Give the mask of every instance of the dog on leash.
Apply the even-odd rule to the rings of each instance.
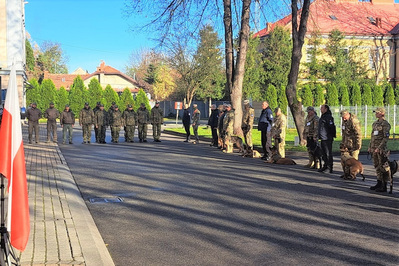
[[[313,154],[314,159],[313,166],[314,164],[313,168],[317,168],[317,166],[320,166],[321,168],[322,162],[322,157],[323,153],[321,148],[318,142],[314,141],[309,144],[309,149],[312,154]]]
[[[388,178],[390,183],[390,187],[389,194],[392,194],[393,186],[393,177],[398,171],[398,162],[395,160],[390,161],[389,159],[384,163],[383,167],[388,175],[389,175]],[[387,159],[389,157],[390,153],[390,151],[388,151],[387,155]]]
[[[230,140],[233,145],[233,147],[235,147],[239,149],[239,153],[240,153],[244,154],[245,148],[245,144],[244,144],[242,139],[240,137],[236,136],[231,136],[231,140]]]
[[[345,145],[341,143],[340,146],[341,158],[341,162],[342,168],[344,171],[343,179],[349,179],[354,180],[356,179],[356,175],[359,174],[363,177],[363,181],[365,180],[365,176],[363,175],[364,169],[362,163],[354,158],[350,155],[348,150],[345,146]]]
[[[277,148],[274,146],[273,145],[270,149],[270,150],[272,154],[269,160],[267,161],[265,161],[265,163],[269,163],[285,165],[296,165],[296,163],[295,161],[291,159],[286,157],[287,158],[282,158],[281,156],[278,152]]]

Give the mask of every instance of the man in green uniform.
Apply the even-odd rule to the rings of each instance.
[[[90,143],[91,139],[91,127],[94,121],[94,113],[92,109],[90,108],[89,103],[86,102],[84,107],[80,112],[79,119],[79,123],[82,128],[83,134],[83,144],[88,143]]]
[[[314,107],[310,106],[306,108],[308,114],[306,118],[305,123],[303,134],[303,137],[307,147],[309,159],[309,160],[308,164],[304,167],[310,168],[312,167],[317,169],[319,167],[318,165],[314,165],[314,157],[313,152],[310,148],[316,141],[317,143],[318,129],[319,118],[316,114]]]
[[[54,103],[52,102],[50,102],[50,104],[49,108],[45,111],[44,116],[46,119],[47,117],[47,141],[45,142],[50,142],[51,138],[51,134],[53,137],[53,142],[57,142],[57,128],[56,119],[60,116],[60,112],[55,108],[54,107]]]
[[[127,107],[127,108],[123,113],[123,118],[125,122],[125,134],[126,142],[134,142],[134,137],[135,127],[137,119],[137,115],[135,111],[134,112],[133,107],[130,103]]]
[[[234,125],[234,119],[235,115],[234,113],[234,109],[232,109],[231,104],[227,104],[226,107],[226,114],[223,120],[223,124],[224,140],[226,146],[226,150],[223,150],[223,152],[228,153],[233,153],[233,144],[231,141],[231,136],[233,135]]]
[[[274,109],[275,113],[274,123],[271,130],[271,135],[274,140],[274,146],[276,147],[279,154],[282,158],[285,158],[285,146],[286,126],[287,122],[286,120],[286,116],[282,113],[281,108],[278,107]]]
[[[376,170],[377,178],[377,184],[369,188],[378,192],[387,192],[387,183],[389,179],[390,169],[386,169],[382,166],[388,161],[387,154],[387,142],[389,138],[391,126],[388,121],[385,120],[385,108],[378,108],[374,111],[377,119],[372,126],[371,140],[369,145],[368,152],[372,154],[373,162],[374,166]]]
[[[94,120],[95,128],[97,128],[98,136],[98,143],[105,144],[106,131],[106,127],[107,127],[109,122],[108,119],[108,115],[107,111],[104,110],[104,105],[100,103],[99,110],[95,112],[95,118]]]
[[[95,137],[96,143],[99,143],[99,139],[98,128],[94,126]],[[94,115],[96,115],[97,111],[101,110],[100,109],[101,102],[97,102],[96,106],[97,107],[93,108]],[[94,123],[93,123],[94,125],[96,124]]]
[[[252,131],[254,119],[254,109],[250,104],[249,100],[244,100],[244,108],[242,122],[242,129],[247,147],[247,153],[250,157],[253,153],[252,132]]]
[[[160,138],[161,132],[161,127],[163,123],[164,116],[163,114],[163,110],[159,107],[160,103],[158,100],[155,105],[151,110],[151,114],[150,119],[152,126],[153,130],[153,134],[154,142],[161,142]]]
[[[200,112],[198,108],[197,104],[193,104],[193,108],[194,110],[192,116],[192,126],[194,134],[195,139],[193,143],[193,144],[197,144],[199,143],[198,128],[200,124]]]
[[[146,108],[144,103],[141,103],[140,107],[137,111],[138,132],[139,136],[139,142],[147,142],[146,137],[147,139],[147,129],[149,121],[149,113],[147,109]]]
[[[124,121],[121,113],[117,105],[115,105],[114,108],[114,110],[109,114],[111,131],[112,139],[111,143],[118,143],[119,141],[119,134],[122,126],[123,128],[124,124]]]

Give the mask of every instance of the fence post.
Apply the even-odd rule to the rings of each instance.
[[[367,112],[368,109],[366,104],[365,107],[365,125],[364,123],[365,127],[365,131],[364,136],[366,139],[367,135],[367,122],[368,110]]]

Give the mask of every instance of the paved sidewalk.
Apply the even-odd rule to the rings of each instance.
[[[40,125],[40,140],[39,144],[28,144],[27,137],[27,127],[23,126],[23,136],[25,152],[29,197],[31,230],[28,244],[20,259],[21,265],[79,265],[98,266],[103,265],[110,266],[114,265],[106,246],[82,197],[65,160],[60,151],[57,143],[45,143],[46,137],[45,125]]]

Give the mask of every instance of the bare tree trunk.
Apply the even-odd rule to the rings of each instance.
[[[234,60],[233,45],[233,40],[232,19],[231,0],[223,0],[224,6],[224,17],[223,19],[225,31],[225,50],[226,72],[226,80],[227,78],[226,87],[226,93],[227,91],[229,96],[232,92],[233,86]]]
[[[243,133],[241,127],[243,111],[242,110],[242,90],[243,82],[245,71],[245,65],[246,57],[248,46],[248,42],[250,31],[249,21],[250,15],[250,8],[251,0],[243,0],[243,4],[241,20],[241,27],[239,35],[239,48],[237,53],[237,57],[236,68],[234,69],[233,84],[233,88],[231,94],[231,98],[232,106],[235,110],[234,131],[235,134],[242,137]]]
[[[304,120],[304,113],[302,109],[302,104],[298,101],[296,92],[298,76],[299,72],[299,68],[302,55],[302,49],[304,41],[305,36],[307,31],[307,23],[309,12],[310,0],[304,0],[303,3],[302,10],[300,18],[300,24],[298,28],[298,11],[297,0],[291,0],[292,16],[292,38],[293,42],[292,59],[290,72],[288,78],[288,84],[286,88],[286,94],[289,106],[296,126],[297,132],[301,142],[302,142],[303,138]]]

